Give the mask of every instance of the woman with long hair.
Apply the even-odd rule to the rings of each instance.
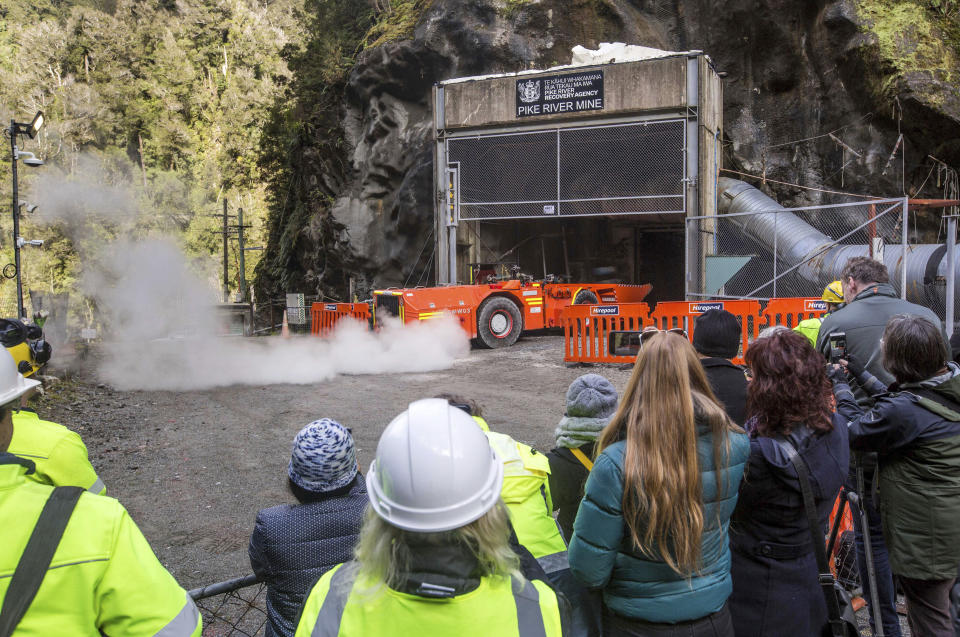
[[[727,529],[749,450],[747,438],[714,397],[693,346],[681,334],[645,332],[635,367],[617,411],[597,441],[598,456],[586,484],[584,498],[576,518],[568,556],[573,573],[587,586],[602,589],[605,608],[604,629],[606,635],[674,635],[733,636],[732,626],[726,602],[731,590]]]
[[[782,443],[789,442],[807,466],[820,524],[825,527],[829,512],[848,471],[849,453],[846,424],[833,413],[832,389],[825,370],[825,361],[801,334],[787,330],[754,341],[744,357],[754,376],[748,387],[746,428],[750,437],[750,456],[730,530],[734,590],[729,601],[737,636],[796,637],[820,636],[827,623],[827,608],[820,582],[798,475]]]

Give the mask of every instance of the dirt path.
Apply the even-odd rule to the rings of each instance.
[[[492,427],[545,451],[552,447],[554,427],[562,413],[566,388],[578,375],[596,370],[609,378],[622,391],[630,372],[613,368],[591,369],[564,367],[561,336],[526,337],[505,350],[475,350],[448,370],[430,373],[340,377],[319,385],[238,386],[194,392],[120,392],[99,384],[92,374],[80,372],[65,383],[54,384],[37,406],[42,416],[79,431],[87,444],[91,460],[108,486],[108,494],[121,499],[161,559],[187,589],[249,573],[250,569],[246,550],[255,515],[260,508],[293,500],[286,490],[286,467],[293,437],[302,426],[315,418],[331,417],[353,429],[362,468],[371,462],[379,435],[392,418],[412,400],[449,391],[479,400]]]

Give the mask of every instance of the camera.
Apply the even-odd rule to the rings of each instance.
[[[846,359],[846,337],[845,332],[834,332],[829,337],[829,360],[831,364],[838,364],[841,359]]]

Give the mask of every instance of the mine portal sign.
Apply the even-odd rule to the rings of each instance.
[[[585,111],[602,110],[604,101],[603,86],[603,71],[599,69],[570,74],[546,76],[516,80],[516,117],[523,117]]]

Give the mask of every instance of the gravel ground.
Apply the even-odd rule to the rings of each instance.
[[[256,512],[261,508],[294,500],[286,490],[286,467],[293,437],[304,424],[319,417],[331,417],[352,428],[362,469],[372,461],[378,438],[387,424],[413,400],[449,391],[479,400],[492,427],[544,451],[552,447],[554,428],[563,410],[566,387],[580,374],[598,370],[622,390],[630,373],[616,368],[569,368],[562,363],[562,336],[526,336],[512,347],[500,350],[475,350],[448,370],[430,373],[345,376],[317,385],[236,386],[192,392],[117,391],[98,382],[89,365],[73,365],[69,372],[52,368],[50,373],[66,379],[49,385],[47,394],[36,403],[41,416],[79,431],[87,445],[91,461],[107,484],[108,494],[121,500],[164,563],[185,587],[190,588],[247,574],[250,570],[246,549]]]

